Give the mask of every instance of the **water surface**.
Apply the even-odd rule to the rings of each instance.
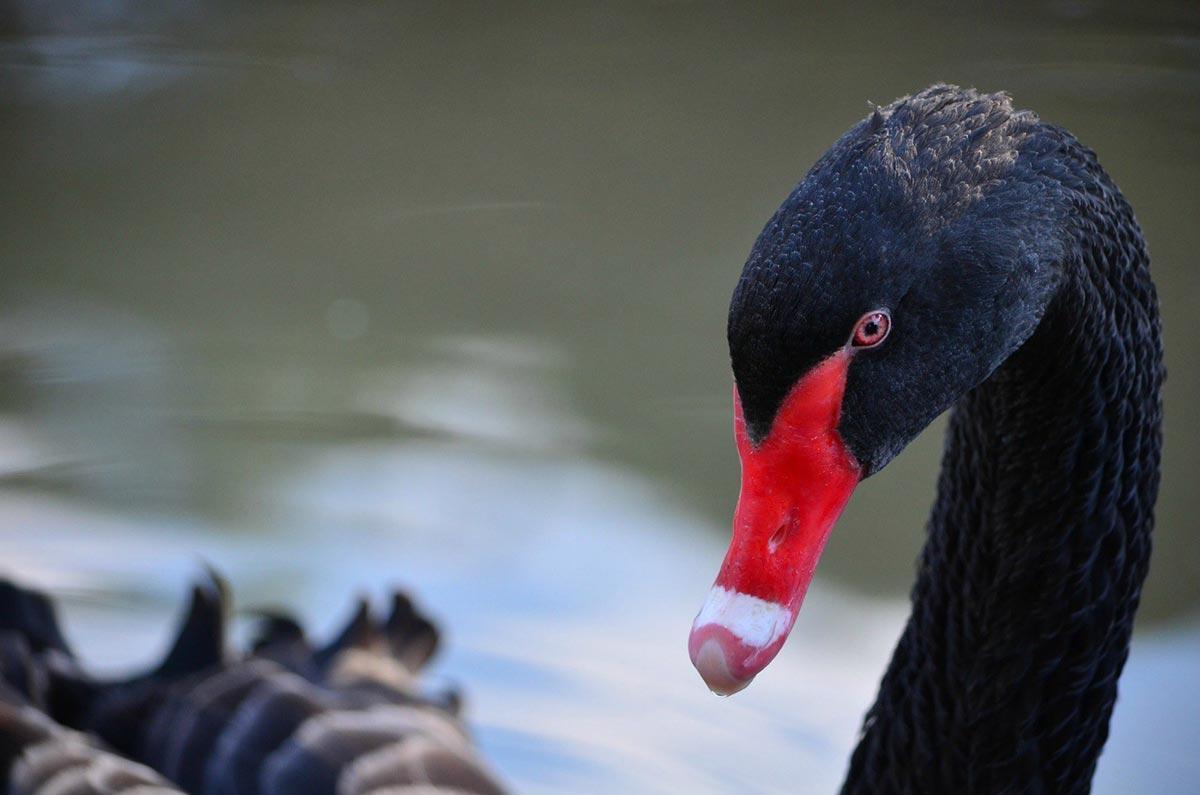
[[[1011,4],[987,19],[926,2],[891,11],[854,5],[662,3],[597,7],[449,7],[443,4],[201,4],[20,3],[0,19],[0,270],[0,566],[63,597],[70,631],[95,665],[111,669],[150,659],[163,643],[185,580],[207,559],[228,572],[242,605],[290,604],[322,628],[333,628],[355,592],[409,586],[449,635],[435,673],[463,684],[485,752],[520,792],[832,792],[899,628],[938,462],[940,423],[858,492],[834,534],[792,642],[746,693],[721,701],[706,693],[685,657],[686,631],[721,558],[737,484],[723,328],[727,297],[752,240],[782,197],[830,142],[869,108],[939,79],[1004,90],[1092,145],[1131,201],[1146,232],[1163,301],[1168,351],[1167,434],[1156,558],[1097,791],[1183,793],[1195,787],[1200,714],[1191,675],[1200,661],[1200,539],[1196,537],[1200,337],[1191,331],[1199,290],[1195,186],[1200,180],[1200,11],[1186,3],[1137,12],[1104,3]]]

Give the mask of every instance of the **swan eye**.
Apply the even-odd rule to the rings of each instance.
[[[890,330],[890,314],[885,310],[877,310],[864,315],[857,323],[850,343],[855,347],[875,347],[885,340]]]

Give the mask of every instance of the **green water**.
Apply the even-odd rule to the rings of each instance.
[[[342,602],[310,597],[322,571],[345,590],[391,578],[423,584],[443,604],[463,646],[502,623],[547,616],[546,599],[590,594],[602,603],[606,587],[549,538],[569,524],[623,577],[627,558],[690,568],[637,592],[679,607],[659,617],[682,638],[718,561],[737,487],[724,326],[728,296],[752,240],[781,199],[827,145],[869,108],[938,80],[1004,90],[1092,146],[1135,208],[1150,245],[1164,315],[1167,351],[1166,441],[1155,558],[1142,607],[1142,630],[1170,633],[1200,607],[1199,465],[1200,345],[1193,308],[1199,304],[1200,8],[1193,3],[1132,6],[1070,1],[1008,4],[985,17],[952,4],[658,3],[609,4],[277,3],[16,3],[0,16],[0,535],[24,574],[119,607],[141,592],[162,612],[196,545],[236,568],[250,592],[331,615]],[[940,448],[940,422],[856,495],[824,554],[817,582],[854,598],[877,599],[899,621],[932,492]],[[550,724],[538,724],[522,744],[484,730],[494,754],[530,792],[613,771],[627,755],[580,740],[561,780],[536,777]],[[883,629],[831,747],[814,753],[832,787],[895,625]],[[695,774],[694,789],[776,786],[680,750],[672,775]],[[447,666],[484,695],[483,723],[503,723],[501,702],[485,700],[504,674],[467,654]],[[343,530],[363,544],[401,544],[387,567],[329,554],[329,536]],[[415,569],[455,557],[467,558],[471,594],[494,606],[458,604],[454,582]],[[163,551],[175,564],[139,552],[153,526],[185,533]],[[239,565],[237,549],[263,542],[289,550],[285,567],[265,553]],[[606,626],[583,597],[564,609],[573,626]],[[666,792],[653,763],[621,786]],[[1153,642],[1192,654],[1192,640],[1167,634]],[[571,576],[540,591],[537,578],[565,569]],[[513,567],[532,579],[513,592]],[[92,550],[72,549],[84,526]],[[425,538],[409,559],[401,541]],[[137,572],[160,569],[151,588]],[[701,714],[681,706],[682,724]]]

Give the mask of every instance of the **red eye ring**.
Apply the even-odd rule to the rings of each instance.
[[[890,332],[890,315],[887,310],[881,309],[866,314],[857,322],[850,343],[855,347],[875,347],[884,341]]]

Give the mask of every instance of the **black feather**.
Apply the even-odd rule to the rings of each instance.
[[[221,579],[214,574],[210,574],[209,579],[193,586],[189,606],[170,649],[154,673],[158,678],[174,678],[197,672],[220,665],[224,657],[225,621],[227,612],[226,597],[227,588]]]
[[[883,344],[851,354],[837,431],[865,474],[876,472],[938,415],[953,406],[938,490],[912,596],[913,612],[866,720],[844,793],[1086,793],[1104,742],[1148,561],[1160,462],[1163,370],[1158,305],[1142,234],[1126,201],[1091,152],[1069,133],[1013,106],[1008,96],[938,85],[878,110],[835,143],[785,201],[754,245],[731,302],[728,331],[733,370],[751,438],[769,436],[778,406],[798,379],[817,362],[846,345],[855,319],[878,307],[891,310],[891,333]]]
[[[96,680],[64,653],[61,641],[48,599],[15,586],[8,593],[23,608],[14,624],[28,628],[40,651],[19,631],[0,631],[0,781],[15,781],[14,795],[39,795],[46,781],[78,795],[106,795],[134,786],[169,794],[160,777],[130,760],[149,765],[189,792],[211,795],[297,795],[346,791],[348,777],[366,757],[389,745],[429,747],[422,759],[432,773],[416,771],[410,779],[423,785],[470,784],[477,793],[501,791],[474,756],[453,707],[445,698],[428,698],[417,691],[413,671],[430,656],[437,632],[404,595],[395,594],[389,619],[376,622],[365,600],[357,599],[350,619],[329,643],[314,649],[298,621],[282,613],[266,614],[249,656],[226,654],[224,632],[228,598],[224,583],[212,572],[193,589],[176,637],[162,662],[143,674],[116,681]],[[88,738],[95,736],[127,758],[117,757]],[[44,694],[43,711],[27,701]],[[53,720],[89,734],[72,734]]]
[[[420,670],[436,652],[439,644],[439,634],[434,624],[414,609],[413,605],[405,594],[398,591],[393,593],[391,610],[384,624],[383,630],[392,654],[412,671]]]
[[[359,598],[356,603],[352,616],[340,632],[327,644],[313,653],[313,661],[320,670],[325,671],[338,655],[350,649],[368,649],[375,642],[378,633],[372,617],[369,605],[365,599]]]
[[[69,655],[70,651],[61,631],[53,605],[45,595],[19,586],[9,580],[0,580],[0,631],[10,631],[23,636],[30,649],[38,653],[48,650],[55,650]]]

